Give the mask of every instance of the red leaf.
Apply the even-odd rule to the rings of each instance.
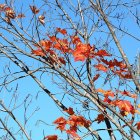
[[[65,29],[57,28],[56,27],[56,31],[64,35],[68,33],[67,32]]]
[[[46,56],[46,54],[42,51],[44,50],[39,49],[37,50],[32,50],[32,54],[35,54],[37,56]]]
[[[140,122],[138,122],[137,124],[136,122],[137,129],[140,130]]]
[[[93,82],[97,80],[99,78],[100,74],[96,74],[93,79]]]
[[[100,50],[96,53],[94,54],[97,55],[101,57],[106,56],[112,56],[104,50]]]
[[[73,108],[69,107],[67,110],[63,110],[66,112],[70,115],[72,115],[76,112],[73,111]]]
[[[58,59],[62,65],[63,64],[66,65],[66,62],[63,57],[59,57]]]
[[[104,121],[104,115],[102,114],[98,114],[97,118],[94,120],[98,122],[96,123],[99,123],[103,121]]]
[[[106,96],[103,101],[109,103],[110,105],[111,101],[107,96]]]
[[[47,136],[43,139],[48,140],[57,140],[58,139],[57,135],[50,135],[48,136]]]
[[[129,92],[124,90],[123,92],[121,91],[119,92],[123,95],[128,96],[133,98],[137,98],[137,95],[136,94],[132,94]]]

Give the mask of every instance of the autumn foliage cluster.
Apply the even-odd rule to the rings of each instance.
[[[121,78],[126,79],[132,79],[131,75],[128,70],[126,64],[122,61],[118,61],[116,58],[109,60],[104,57],[109,57],[113,56],[106,51],[101,49],[99,50],[93,45],[87,44],[82,42],[78,36],[70,36],[70,38],[65,29],[57,28],[56,30],[57,34],[54,36],[48,36],[49,39],[43,40],[42,40],[38,43],[33,45],[38,49],[32,50],[32,54],[42,57],[47,57],[47,61],[51,64],[59,65],[61,68],[61,65],[66,65],[67,61],[64,57],[58,55],[60,54],[67,55],[65,54],[70,54],[74,59],[75,63],[77,62],[75,61],[80,61],[84,62],[88,59],[94,59],[96,63],[96,64],[92,66],[98,70],[96,71],[101,71],[105,72],[110,71],[113,75],[117,75]],[[102,93],[104,97],[103,101],[109,104],[110,106],[118,108],[122,116],[126,116],[130,114],[134,115],[135,113],[140,114],[140,111],[135,109],[135,108],[131,103],[129,100],[120,99],[116,99],[116,96],[128,97],[134,99],[138,98],[136,94],[133,94],[128,91],[118,91],[104,90],[100,88],[100,89],[95,90],[97,91],[95,92]],[[73,137],[80,137],[76,134],[77,130],[77,126],[85,126],[87,127],[92,123],[87,120],[86,120],[81,116],[75,116],[72,108],[69,108],[73,111],[68,113],[71,117],[67,120],[62,117],[58,118],[53,124],[57,124],[57,129],[64,131],[69,134]],[[103,114],[99,114],[95,120],[99,123],[103,121],[104,121],[104,116]],[[97,80],[101,74],[97,73],[93,78],[93,82]],[[65,38],[61,39],[56,36],[60,33]],[[135,125],[139,131],[140,128],[140,122],[139,122]],[[65,131],[65,126],[66,124],[70,125],[70,129],[66,130]]]

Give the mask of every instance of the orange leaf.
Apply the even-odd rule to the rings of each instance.
[[[74,131],[70,130],[66,130],[66,133],[71,135],[74,139],[76,138],[80,138],[78,134]]]
[[[36,50],[32,50],[32,54],[35,54],[37,56],[46,56],[46,54],[40,49]]]
[[[45,139],[46,140],[57,140],[58,139],[57,135],[48,135],[50,136],[46,136]]]
[[[57,40],[56,36],[49,36],[50,40],[53,42],[57,41]]]
[[[68,33],[67,32],[65,29],[57,28],[56,27],[56,31],[64,35]]]
[[[112,96],[110,97],[114,97],[114,93],[110,90],[104,90],[100,88],[95,91],[102,93],[103,94],[104,94],[105,97]]]
[[[52,45],[52,42],[48,40],[42,40],[37,44],[35,44],[33,45],[39,48],[43,47],[42,48],[46,51],[49,51]]]
[[[116,100],[111,103],[113,104],[115,104],[113,105],[118,106],[121,111],[125,111],[129,113],[131,112],[132,114],[134,110],[134,108],[131,104],[130,101],[124,100]]]
[[[67,122],[65,118],[61,117],[57,119],[52,123],[59,125],[56,127],[62,131],[66,130],[65,129],[65,126]]]
[[[38,10],[36,6],[30,6],[31,11],[35,14],[38,14],[39,12],[39,8]]]
[[[108,68],[101,64],[98,64],[93,66],[99,70],[106,72],[108,71]]]
[[[100,50],[96,53],[94,54],[97,55],[101,57],[106,56],[112,56],[104,50]]]
[[[73,50],[73,54],[75,61],[84,61],[86,59],[90,57],[90,58],[94,56],[92,55],[93,53],[93,47],[92,47],[88,44],[84,44],[80,42],[79,41],[76,45],[76,47],[74,51]]]
[[[80,38],[77,36],[71,36],[72,43],[75,44],[79,42],[81,42]]]
[[[77,51],[75,51],[73,52],[74,60],[77,61],[83,61],[87,58],[85,56]]]

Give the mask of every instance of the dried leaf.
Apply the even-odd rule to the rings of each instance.
[[[31,11],[35,14],[38,14],[39,12],[39,8],[38,10],[36,6],[30,6]]]
[[[44,25],[45,23],[45,16],[44,15],[40,15],[38,18],[40,23]]]
[[[24,18],[25,16],[25,15],[21,13],[17,15],[16,18]]]

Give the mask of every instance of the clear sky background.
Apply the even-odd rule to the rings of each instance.
[[[48,95],[46,95],[30,77],[27,77],[20,80],[13,82],[8,88],[8,90],[4,88],[1,91],[0,95],[0,99],[2,99],[7,107],[11,109],[14,104],[14,99],[12,102],[11,107],[8,107],[10,103],[12,97],[14,94],[17,98],[16,104],[17,108],[19,105],[19,108],[15,109],[13,112],[18,119],[22,123],[24,123],[24,105],[25,97],[27,102],[26,106],[31,100],[31,103],[27,111],[27,116],[29,117],[35,109],[36,111],[29,121],[26,126],[27,130],[32,132],[32,136],[33,140],[42,140],[44,135],[59,134],[60,138],[65,139],[65,135],[64,133],[60,133],[60,131],[55,129],[55,125],[51,126],[53,121],[57,118],[64,115]],[[121,42],[121,44],[123,47],[127,56],[130,61],[131,64],[134,64],[135,58],[137,54],[140,50],[140,42],[134,39],[132,39],[128,36],[121,37],[121,33],[118,33],[118,37],[121,38]],[[42,6],[42,2],[38,0],[34,2],[30,1],[19,1],[15,2],[16,11],[17,9],[18,13],[21,9],[20,8],[21,4],[23,6],[23,10],[26,16],[30,18],[32,17],[32,14],[30,10],[29,5],[34,5],[34,4],[38,7]],[[59,99],[61,99],[62,93],[61,89],[56,86],[52,81],[51,76],[48,74],[43,74],[42,79],[43,82],[44,80],[45,86],[53,93],[58,95],[55,96]],[[131,19],[131,13],[130,15],[123,23],[128,30],[128,32],[133,34],[135,36],[140,39],[140,29],[135,23],[135,19],[132,17]],[[10,64],[8,59],[4,57],[0,57],[0,65],[1,69],[0,71],[0,75],[4,75],[4,68],[5,64],[10,65],[11,69],[11,71],[20,71],[20,69],[12,63],[11,62]],[[95,36],[97,38],[102,38],[102,42],[100,42],[100,45],[105,44],[106,36],[102,35],[105,34],[100,32],[95,32],[91,38],[90,40],[91,44],[95,44],[97,40],[95,40]],[[30,66],[35,65],[33,66],[37,67],[40,65],[31,59],[25,58],[22,57],[24,56],[20,56],[20,58],[23,58],[25,62],[27,62]],[[109,48],[113,48],[111,50],[116,56],[120,56],[120,55],[114,43],[112,41]],[[10,127],[14,127],[16,128],[15,122],[10,119],[8,126],[10,129]],[[53,23],[53,26],[62,27],[62,26],[61,22],[57,21],[56,20],[55,26]],[[69,102],[68,104],[69,99],[68,99],[64,102],[67,102],[67,107],[71,106],[73,108],[74,104]],[[103,131],[99,133],[101,133],[107,138],[108,138],[108,134]],[[118,21],[110,19],[111,20],[113,24],[118,25]],[[5,117],[5,114],[0,112],[0,116],[1,118]],[[46,32],[48,29],[50,24],[48,22],[45,27],[46,27]],[[2,136],[3,132],[3,131],[0,130],[0,136]],[[41,120],[45,122],[46,123],[40,122],[37,120]],[[77,18],[73,16],[75,15],[70,14],[73,18]],[[26,20],[22,23],[26,25]],[[44,27],[41,27],[42,31],[44,31]],[[80,63],[76,62],[75,64],[76,66]],[[0,0],[2,1],[0,3],[4,3],[4,0]],[[9,38],[11,36],[5,33]],[[104,123],[102,123],[102,127],[104,127]],[[97,124],[94,128],[98,128]],[[50,9],[46,9],[47,12]],[[54,17],[57,17],[57,15],[54,15]],[[47,20],[49,21],[49,19],[47,16]],[[8,73],[8,71],[6,68],[6,72]],[[97,85],[98,88],[101,85]],[[19,129],[15,130],[13,131],[15,132]],[[85,139],[90,140],[90,138]],[[2,26],[1,24],[0,22],[0,26]],[[0,32],[2,31],[0,28]],[[15,90],[16,88],[17,86],[17,90]],[[19,140],[22,138],[18,138]],[[43,9],[45,9],[44,6]],[[105,29],[108,31],[106,28]],[[1,43],[1,38],[0,41]],[[20,46],[23,47],[25,46]],[[11,78],[10,76],[9,79]],[[55,10],[54,13],[55,14]]]

